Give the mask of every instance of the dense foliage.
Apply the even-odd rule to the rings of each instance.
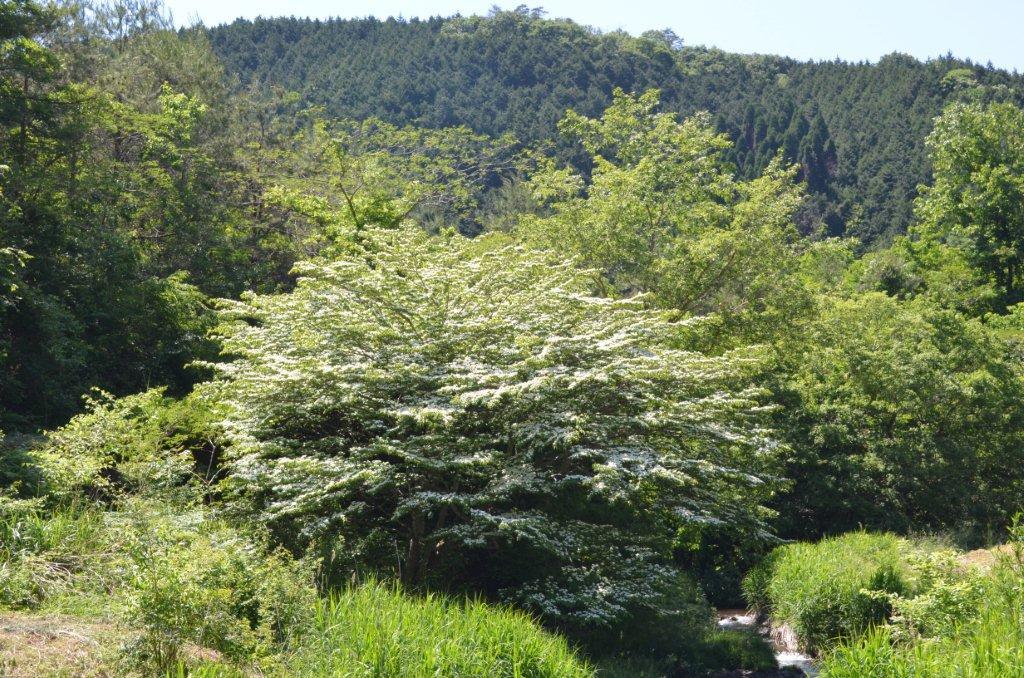
[[[227,307],[224,346],[236,359],[221,368],[225,383],[210,386],[210,396],[233,406],[225,424],[232,439],[230,487],[288,543],[303,546],[317,539],[335,538],[356,567],[396,568],[403,582],[487,591],[589,637],[644,624],[648,644],[676,623],[690,625],[704,613],[690,586],[665,558],[675,527],[693,521],[763,526],[764,470],[771,467],[771,445],[757,424],[754,395],[743,388],[743,356],[706,357],[682,347],[685,326],[645,308],[642,298],[618,301],[588,296],[588,276],[569,264],[555,264],[518,247],[453,236],[438,239],[403,229],[364,233],[360,251],[326,264],[304,264],[296,290],[284,295],[249,297]]]
[[[1020,527],[1012,527],[1009,544],[995,551],[959,552],[928,540],[898,538],[888,534],[853,533],[815,543],[796,543],[775,550],[743,583],[753,605],[792,639],[811,649],[823,650],[822,673],[828,676],[940,676],[944,675],[987,676],[1017,675],[1024,622],[1020,613],[1023,554]]]
[[[755,611],[762,615],[770,615],[775,623],[788,625],[808,650],[819,650],[838,641],[865,632],[872,624],[886,621],[891,611],[891,603],[872,592],[895,594],[908,593],[910,586],[905,560],[912,545],[890,534],[872,534],[860,532],[848,534],[813,544],[801,543],[786,545],[773,552],[743,580],[745,592]]]
[[[28,0],[0,0],[0,427],[0,609],[86,618],[119,639],[94,661],[109,673],[334,673],[589,675],[659,675],[773,667],[769,649],[753,633],[716,631],[710,604],[740,605],[742,577],[750,604],[794,632],[841,676],[869,666],[914,673],[954,661],[986,670],[1019,657],[1020,555],[980,574],[964,556],[906,536],[938,530],[963,548],[1021,539],[1012,517],[1024,507],[1024,314],[1020,269],[1024,246],[1024,119],[1012,75],[950,59],[808,64],[683,47],[670,32],[604,35],[527,10],[423,21],[261,21],[175,31],[155,0],[116,0],[44,6]]]
[[[809,329],[798,360],[779,391],[783,404],[779,425],[789,432],[788,476],[797,482],[785,499],[787,531],[811,539],[823,530],[837,534],[863,525],[903,531],[924,526],[952,529],[973,525],[980,528],[1002,523],[1020,508],[1021,458],[1024,413],[1021,409],[1022,368],[1013,353],[985,324],[918,299],[906,303],[877,292],[823,302],[820,316]]]
[[[957,674],[974,678],[1017,675],[1024,664],[1024,621],[1020,612],[1024,600],[1020,583],[1024,573],[1024,554],[1018,542],[1012,553],[1002,556],[996,569],[984,577],[960,570],[939,581],[936,592],[923,595],[931,607],[942,612],[938,617],[951,622],[943,632],[920,637],[908,642],[898,627],[885,626],[835,650],[826,657],[822,669],[825,675],[841,678],[853,678],[865,675],[919,676],[926,678],[947,676],[953,668]],[[979,591],[973,598],[962,596],[965,591]]]
[[[185,388],[194,378],[182,369],[191,357],[210,350],[204,335],[210,325],[204,294],[231,294],[261,283],[273,272],[251,260],[246,250],[258,233],[243,204],[250,198],[224,141],[230,133],[215,109],[227,101],[219,69],[191,69],[209,56],[201,36],[169,44],[162,33],[146,34],[120,49],[102,40],[102,21],[84,24],[31,3],[4,2],[3,20],[0,125],[0,247],[5,290],[0,333],[0,396],[4,404],[2,425],[26,427],[59,423],[79,408],[79,395],[97,385],[122,394],[156,383]],[[45,32],[52,44],[74,28],[93,33],[87,36],[70,35],[74,47],[95,40],[89,63],[79,64],[76,52],[58,53],[33,39]],[[132,58],[160,59],[160,73],[136,68]],[[171,86],[183,72],[196,79],[187,95]],[[130,73],[134,79],[122,81],[114,77]]]
[[[541,215],[523,215],[516,229],[528,243],[572,256],[599,273],[599,288],[617,297],[648,292],[656,303],[690,317],[704,317],[706,328],[693,328],[708,347],[715,349],[777,339],[787,331],[782,326],[807,314],[812,300],[795,274],[801,249],[792,221],[805,196],[795,180],[795,168],[785,168],[777,159],[769,164],[763,176],[740,182],[723,156],[733,146],[713,129],[706,114],[679,121],[674,114],[658,110],[659,96],[655,90],[634,97],[617,90],[612,105],[596,120],[570,112],[560,125],[564,134],[582,144],[593,168],[588,179],[551,162],[531,174],[530,185],[537,200],[547,208]]]
[[[1021,301],[1020,282],[1022,259],[1021,243],[1024,232],[1024,139],[1024,111],[1010,103],[985,106],[977,104],[959,104],[949,108],[939,120],[927,141],[934,167],[934,183],[924,190],[919,200],[920,224],[917,231],[923,238],[931,238],[963,250],[968,261],[997,286],[1007,305]]]

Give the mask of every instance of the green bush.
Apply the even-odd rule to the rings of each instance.
[[[890,627],[880,627],[849,645],[840,645],[824,657],[821,674],[834,678],[861,678],[865,676],[880,676],[926,678],[946,678],[953,675],[962,678],[1010,678],[1024,676],[1024,598],[1017,597],[1015,605],[1008,605],[997,598],[986,606],[976,621],[966,625],[952,637],[913,643],[901,642]]]
[[[155,494],[176,500],[188,499],[192,495],[181,488],[190,479],[212,480],[216,477],[219,448],[211,408],[205,400],[192,397],[176,400],[165,396],[164,389],[154,389],[117,399],[101,391],[86,399],[88,411],[73,418],[63,427],[47,433],[43,442],[28,453],[42,482],[39,487],[51,502],[80,501],[86,497],[109,502],[123,494]]]
[[[766,617],[771,614],[772,602],[770,595],[770,587],[775,573],[777,562],[786,551],[781,548],[777,548],[769,553],[755,566],[746,574],[741,583],[741,587],[749,608],[762,617]]]
[[[296,561],[283,552],[268,553],[229,528],[212,524],[198,532],[159,536],[155,539],[142,535],[132,547],[134,575],[124,593],[123,624],[138,633],[122,650],[126,665],[168,671],[183,659],[189,646],[212,649],[231,660],[247,662],[266,658],[306,625],[316,601],[311,565]]]
[[[857,636],[874,624],[887,620],[891,611],[891,601],[884,596],[874,595],[870,591],[898,594],[908,594],[910,585],[906,555],[913,548],[907,541],[888,534],[872,534],[857,532],[811,544],[797,543],[780,547],[744,580],[744,589],[750,604],[760,615],[769,615],[775,623],[789,625],[806,648],[813,652],[828,647],[839,639]]]
[[[894,635],[901,638],[931,638],[951,636],[964,624],[977,617],[988,588],[986,578],[972,568],[966,567],[959,562],[957,552],[945,550],[931,553],[911,555],[908,559],[908,564],[913,573],[914,585],[914,595],[884,594],[893,607],[891,620]]]
[[[223,658],[244,665],[263,660],[280,651],[308,623],[316,600],[312,562],[296,561],[283,552],[270,552],[259,542],[212,518],[201,508],[170,507],[160,502],[128,497],[105,510],[91,501],[47,508],[42,500],[0,499],[0,609],[27,609],[117,617],[130,640],[122,648],[123,669],[146,673],[171,671],[178,661],[192,660],[197,649],[214,650]]]
[[[156,389],[119,399],[100,392],[86,399],[88,411],[73,418],[63,427],[47,433],[45,442],[33,455],[44,479],[44,489],[49,501],[63,502],[78,500],[84,497],[105,498],[113,488],[125,482],[125,473],[120,469],[136,460],[156,455],[160,433],[155,414],[163,400],[161,391]]]
[[[340,592],[317,604],[314,628],[303,636],[300,646],[288,666],[287,674],[301,676],[387,676],[397,678],[428,676],[472,676],[575,677],[591,676],[595,673],[587,663],[576,656],[565,640],[547,632],[522,613],[477,602],[455,602],[435,595],[413,598],[392,585],[372,581]]]

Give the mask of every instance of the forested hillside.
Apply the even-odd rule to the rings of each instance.
[[[210,41],[230,72],[246,84],[275,85],[300,94],[304,103],[323,105],[329,115],[347,117],[377,116],[394,123],[440,127],[463,124],[494,137],[508,131],[524,142],[555,141],[563,157],[583,160],[557,138],[556,124],[568,108],[592,116],[608,105],[614,86],[633,93],[659,87],[665,107],[685,115],[706,109],[736,144],[728,155],[743,177],[757,176],[777,153],[798,164],[815,200],[798,216],[802,229],[856,237],[869,244],[907,231],[917,185],[927,181],[929,169],[923,141],[945,102],[982,97],[1022,101],[1024,82],[1020,76],[950,57],[925,63],[901,54],[886,56],[876,64],[836,62],[807,63],[773,56],[740,55],[684,45],[671,31],[652,31],[637,39],[623,33],[602,34],[568,21],[543,19],[540,12],[521,9],[484,18],[380,19],[311,21],[291,18],[243,20],[209,30]]]

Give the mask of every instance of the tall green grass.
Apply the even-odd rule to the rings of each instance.
[[[1014,558],[1006,557],[991,574],[985,600],[977,616],[963,624],[951,635],[935,638],[909,639],[897,637],[893,627],[880,627],[853,642],[835,648],[824,657],[822,674],[831,678],[859,678],[863,676],[882,676],[896,678],[1024,678],[1024,560],[1020,551],[1015,549]]]
[[[50,553],[56,556],[75,557],[87,552],[95,546],[104,528],[102,513],[89,507],[76,505],[63,506],[49,512],[42,511],[28,502],[22,503],[13,502],[0,508],[0,556],[8,559],[29,553]]]
[[[890,611],[887,601],[865,594],[864,589],[905,594],[909,588],[905,556],[913,547],[907,541],[892,535],[856,532],[818,542],[790,544],[776,550],[744,580],[744,591],[751,605],[759,614],[770,616],[775,623],[789,625],[807,650],[817,652],[845,638],[853,638],[864,632],[873,624],[885,621]]]
[[[830,678],[860,678],[864,676],[882,676],[896,678],[1024,678],[1024,630],[1019,602],[1015,608],[995,606],[986,609],[977,621],[964,627],[960,632],[949,638],[931,639],[910,643],[896,641],[890,629],[882,626],[849,645],[840,645],[825,657],[821,672]]]
[[[525,615],[508,609],[494,607],[478,602],[456,602],[438,596],[410,597],[391,585],[372,581],[335,594],[317,604],[312,626],[289,663],[287,674],[302,676],[368,676],[413,677],[429,676],[546,677],[590,677],[595,671],[574,653],[565,640],[545,631]]]
[[[0,608],[19,609],[37,607],[48,599],[63,592],[82,580],[88,579],[99,590],[104,573],[100,563],[106,555],[104,518],[102,513],[89,507],[74,505],[60,507],[47,513],[28,502],[8,502],[0,504]]]

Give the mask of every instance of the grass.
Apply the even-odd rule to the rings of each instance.
[[[780,547],[744,580],[744,590],[752,607],[761,615],[771,616],[773,623],[789,625],[807,651],[816,652],[829,647],[845,638],[853,638],[866,631],[871,625],[886,620],[890,610],[886,601],[864,594],[864,589],[906,593],[909,587],[905,556],[915,548],[910,542],[892,535],[857,532],[811,544],[799,543]]]
[[[497,677],[662,676],[674,668],[713,669],[767,669],[776,666],[770,649],[756,635],[712,630],[682,639],[672,657],[628,658],[615,656],[596,666],[576,652],[565,639],[540,627],[531,617],[510,609],[435,595],[411,596],[388,584],[373,581],[318,599],[311,566],[267,550],[241,532],[198,508],[148,499],[127,497],[107,506],[88,502],[44,505],[36,501],[0,500],[0,611],[6,620],[0,634],[0,675],[106,675],[115,674],[215,676],[266,675],[325,676],[493,676]]]
[[[693,664],[712,670],[730,670],[767,671],[777,669],[778,665],[773,647],[754,631],[742,630],[717,630],[708,634],[694,655]]]
[[[100,511],[74,506],[63,507],[47,513],[30,506],[13,506],[0,504],[0,608],[35,608],[73,587],[103,590],[106,573],[102,563],[107,554],[104,516]]]
[[[989,583],[986,596],[977,617],[966,622],[948,636],[907,640],[899,637],[891,626],[877,628],[851,643],[836,647],[824,657],[823,674],[833,678],[858,678],[862,676],[885,676],[895,678],[1024,678],[1024,561],[1020,548],[1000,554],[998,564],[988,573]]]
[[[285,569],[299,567],[271,554],[257,556],[240,537],[208,520],[195,525],[158,507],[128,505],[122,512],[72,506],[42,511],[31,504],[17,504],[0,515],[0,609],[6,608],[11,646],[25,649],[2,657],[1,673],[82,675],[87,664],[104,663],[155,675],[168,672],[212,676],[241,675],[249,663],[249,644],[255,661],[289,676],[480,676],[593,677],[595,670],[560,637],[546,631],[525,614],[476,602],[453,601],[440,596],[410,597],[391,585],[372,582],[322,598],[300,596],[299,576]],[[119,630],[98,645],[74,628],[102,628]],[[287,625],[278,633],[268,626],[266,633],[249,618],[258,611],[262,617]],[[13,641],[31,631],[36,647]],[[243,653],[228,652],[241,638]],[[156,660],[151,646],[161,650]],[[300,601],[303,609],[289,609]],[[139,636],[135,644],[123,642]]]
[[[125,628],[113,624],[59,615],[44,615],[10,612],[0,618],[0,649],[0,674],[15,676],[56,675],[108,675],[130,670],[144,675],[193,676],[225,678],[256,674],[291,676],[365,676],[414,677],[427,676],[556,677],[560,678],[593,677],[597,671],[577,655],[565,640],[540,628],[533,620],[521,613],[476,602],[454,601],[441,596],[414,597],[401,592],[396,586],[372,581],[322,599],[312,607],[310,624],[300,633],[297,645],[257,667],[230,661],[219,654],[197,646],[186,647],[182,659],[166,671],[126,666],[120,654]]]
[[[793,544],[778,549],[744,581],[748,596],[759,612],[771,615],[775,623],[788,623],[807,646],[822,651],[821,675],[831,678],[859,678],[866,675],[893,678],[1024,678],[1024,552],[1023,529],[1016,525],[1012,542],[995,549],[964,554],[942,549],[930,540],[907,540],[888,535],[855,533],[813,544]],[[899,596],[871,596],[864,590],[886,590]]]
[[[414,599],[392,585],[372,581],[332,595],[316,606],[313,624],[289,665],[288,674],[304,676],[392,676],[396,677],[453,676],[577,677],[592,676],[595,670],[573,652],[565,640],[543,630],[525,614],[476,602],[457,602],[433,595]]]
[[[875,629],[851,645],[841,645],[826,656],[823,665],[823,674],[833,678],[859,678],[863,676],[883,676],[895,678],[1024,678],[1024,622],[1021,618],[1021,600],[1013,610],[997,605],[988,607],[976,622],[968,625],[953,637],[921,641],[916,643],[900,643],[893,638],[890,628]]]
[[[38,676],[98,677],[112,675],[113,661],[117,644],[117,632],[113,625],[64,615],[15,613],[0,613],[0,674],[6,678],[34,678]]]
[[[260,550],[223,524],[197,513],[146,501],[129,501],[105,509],[86,504],[40,508],[29,502],[0,504],[0,610],[6,610],[13,629],[33,628],[33,660],[19,650],[2,657],[3,669],[14,675],[86,675],[86,665],[106,671],[164,675],[235,676],[253,670],[270,675],[321,676],[546,676],[665,676],[666,658],[603,659],[599,668],[577,654],[565,639],[543,629],[526,614],[480,602],[453,600],[437,595],[409,596],[391,585],[374,581],[321,598],[303,587],[299,564]],[[776,666],[771,649],[753,634],[711,631],[704,637],[681,640],[673,665],[712,669],[767,669]],[[116,630],[96,638],[65,628]]]

